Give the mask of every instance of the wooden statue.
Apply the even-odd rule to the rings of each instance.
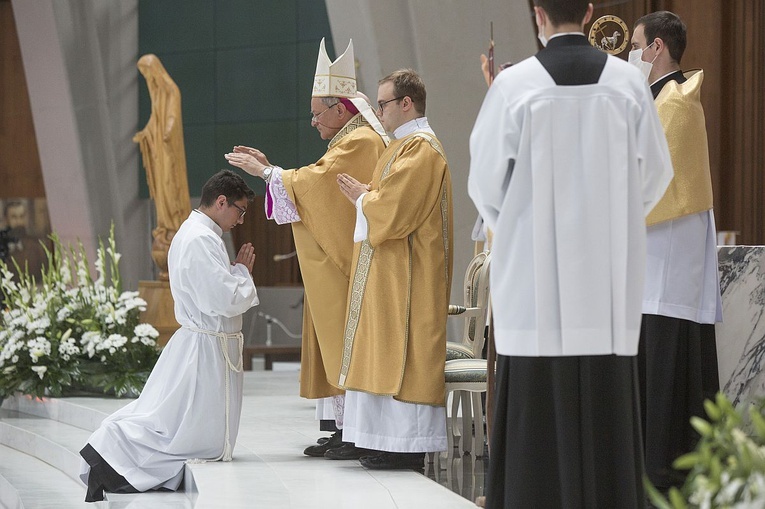
[[[153,231],[152,257],[159,269],[159,280],[168,281],[167,257],[170,243],[181,224],[188,216],[191,210],[183,135],[181,108],[181,97],[179,89],[156,55],[146,54],[139,59],[137,67],[146,80],[151,100],[151,115],[145,127],[134,136],[133,141],[139,144],[151,196],[156,206],[156,227]]]

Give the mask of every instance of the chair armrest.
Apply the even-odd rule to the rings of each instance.
[[[463,315],[466,317],[470,317],[479,316],[483,310],[482,308],[474,307],[467,307],[456,305],[448,305],[448,315],[453,316],[459,315]]]

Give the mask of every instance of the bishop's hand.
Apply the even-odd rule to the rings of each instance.
[[[234,152],[225,154],[225,158],[231,165],[241,169],[251,175],[262,178],[263,176],[263,170],[269,165],[264,163],[254,154],[247,152]],[[264,155],[258,151],[257,152],[265,159]]]
[[[235,146],[233,150],[234,153],[243,153],[248,154],[253,156],[260,162],[266,166],[272,166],[268,160],[265,154],[258,149],[245,146]]]
[[[358,198],[362,194],[371,190],[371,186],[361,183],[349,175],[343,173],[338,175],[337,180],[339,186],[342,193],[355,205]]]

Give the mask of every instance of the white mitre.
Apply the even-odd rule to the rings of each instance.
[[[321,39],[313,88],[312,97],[332,97],[345,98],[351,101],[361,114],[381,137],[387,147],[389,143],[389,138],[370,104],[365,100],[357,95],[357,86],[355,70],[355,60],[352,40],[350,40],[346,51],[332,63],[326,52],[324,37]]]
[[[312,97],[338,97],[351,98],[355,96],[357,90],[354,53],[352,40],[350,40],[346,51],[333,62],[329,58],[326,51],[324,38],[321,39],[313,87]]]

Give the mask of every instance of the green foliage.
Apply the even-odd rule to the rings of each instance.
[[[681,489],[672,488],[667,499],[646,480],[646,487],[652,503],[660,509],[687,509],[760,508],[765,507],[765,432],[764,401],[749,406],[748,415],[753,425],[753,434],[749,436],[742,430],[743,416],[722,393],[718,393],[714,401],[706,400],[704,405],[709,421],[693,416],[691,424],[701,437],[695,450],[676,459],[673,465],[677,470],[689,470],[686,480]]]

